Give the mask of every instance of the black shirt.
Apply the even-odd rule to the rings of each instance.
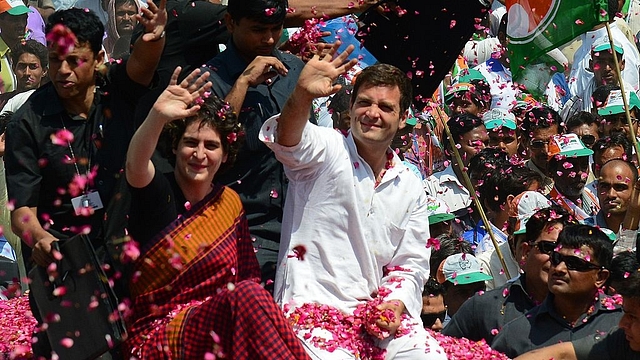
[[[500,331],[506,323],[519,317],[537,305],[530,297],[525,290],[525,273],[517,278],[498,288],[488,291],[481,295],[476,294],[464,302],[442,331],[444,335],[460,338],[464,337],[474,341],[485,339],[487,344],[491,345],[496,333]]]
[[[263,83],[248,89],[239,117],[240,121],[246,129],[245,143],[238,155],[233,167],[215,178],[217,182],[228,186],[238,193],[245,209],[251,234],[256,240],[254,244],[258,249],[257,255],[261,266],[268,261],[276,262],[279,245],[284,199],[286,191],[286,178],[283,166],[276,159],[272,151],[260,141],[258,134],[263,123],[272,116],[280,113],[285,103],[293,91],[304,63],[293,55],[274,50],[273,55],[281,61],[289,71],[286,76],[277,75],[270,84]],[[211,60],[207,65],[210,72],[210,80],[213,84],[212,90],[215,95],[224,99],[238,78],[248,65],[238,52],[231,40],[226,50]]]
[[[131,196],[131,204],[128,229],[131,237],[139,243],[143,249],[147,243],[169,224],[186,211],[186,198],[177,183],[173,172],[163,174],[156,170],[155,174],[151,182],[146,186],[142,188],[135,188],[130,186]]]
[[[576,356],[578,360],[640,360],[640,352],[634,351],[629,347],[629,342],[626,338],[624,330],[614,327],[605,335],[597,334],[579,339],[572,342]]]
[[[77,216],[72,206],[69,185],[76,175],[94,171],[95,179],[87,188],[98,192],[105,209],[110,199],[113,188],[123,166],[129,142],[134,131],[133,114],[138,99],[149,89],[132,81],[126,74],[126,60],[118,64],[111,64],[105,77],[96,92],[88,118],[75,117],[66,112],[51,82],[36,91],[12,118],[7,128],[5,161],[6,165],[8,195],[10,200],[15,202],[15,207],[38,207],[38,218],[44,228],[59,238],[66,238],[91,225],[90,237],[94,238],[98,236],[104,214],[104,209],[97,211],[91,216]],[[73,133],[74,138],[70,145],[55,145],[50,138],[64,128]]]
[[[614,303],[605,295],[599,295],[594,304],[594,310],[589,314],[582,314],[573,326],[563,319],[561,315],[556,312],[553,305],[553,294],[549,294],[542,304],[534,308],[525,314],[506,324],[495,338],[492,344],[492,348],[503,353],[512,358],[532,350],[562,342],[571,341],[605,332],[617,325],[622,315],[621,307],[617,304],[610,309],[603,305],[604,301]]]

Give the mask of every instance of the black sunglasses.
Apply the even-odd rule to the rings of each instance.
[[[436,320],[438,320],[439,319],[441,323],[444,323],[444,320],[446,316],[446,310],[437,313],[421,314],[421,319],[423,323],[423,327],[429,327],[429,328],[435,324]]]
[[[539,140],[531,140],[530,142],[530,146],[531,148],[540,149],[544,148],[545,146],[549,144],[549,141]]]
[[[594,135],[591,135],[588,134],[580,136],[580,138],[584,144],[585,146],[590,147],[596,142],[596,139]]]
[[[576,256],[563,255],[555,251],[550,254],[550,260],[552,265],[556,266],[563,262],[564,262],[568,270],[574,270],[580,272],[585,272],[591,270],[597,270],[604,269],[604,267],[594,264]]]
[[[553,252],[556,247],[557,246],[555,242],[547,241],[540,241],[532,245],[536,246],[539,251],[544,254],[549,255]]]

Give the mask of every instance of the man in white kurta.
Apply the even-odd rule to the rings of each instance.
[[[312,98],[338,90],[330,85],[332,80],[352,65],[343,55],[352,51],[348,50],[332,61],[330,56],[320,60],[316,55],[304,69],[295,90],[281,114],[268,120],[262,127],[260,137],[275,153],[278,160],[284,164],[286,173],[290,181],[285,205],[274,297],[289,315],[309,304],[324,304],[336,309],[350,317],[358,306],[375,299],[382,293],[388,293],[384,300],[399,306],[396,314],[404,313],[401,328],[408,330],[385,338],[372,341],[373,346],[386,350],[385,359],[446,359],[444,352],[423,328],[419,319],[422,305],[421,294],[428,275],[430,250],[427,246],[429,231],[426,200],[420,181],[401,161],[389,147],[393,134],[405,116],[399,105],[378,97],[372,92],[380,88],[383,93],[391,87],[365,84],[353,96],[351,131],[346,137],[335,130],[311,125],[300,115],[310,107]],[[354,359],[364,354],[337,341],[328,346],[318,339],[339,340],[339,334],[323,327],[324,322],[318,319],[311,329],[293,326],[312,359]],[[309,81],[319,77],[328,79],[322,92]],[[381,162],[370,167],[373,152]],[[363,142],[367,142],[369,152],[362,153]],[[359,93],[374,94],[363,100]],[[380,110],[386,112],[382,118],[379,114]]]
[[[582,42],[581,47],[576,51],[568,80],[568,82],[571,94],[587,98],[583,100],[583,110],[591,108],[591,94],[587,93],[594,83],[594,76],[589,64],[593,46],[600,38],[607,36],[607,30],[604,26],[594,30],[592,30],[580,35]],[[612,36],[615,41],[621,44],[624,53],[625,65],[622,71],[622,80],[633,88],[627,89],[625,85],[625,91],[638,91],[640,87],[639,73],[640,65],[640,56],[636,47],[633,43],[629,41],[616,25],[615,23],[611,23],[610,26]]]

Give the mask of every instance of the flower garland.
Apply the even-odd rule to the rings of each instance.
[[[37,323],[31,312],[27,296],[21,296],[4,301],[0,301],[0,357],[14,359],[31,358],[32,354],[31,344],[33,331]]]
[[[304,337],[311,340],[314,345],[329,351],[342,348],[359,355],[361,359],[384,359],[385,350],[374,345],[375,337],[367,333],[366,327],[370,327],[382,316],[387,316],[393,318],[394,314],[378,310],[376,306],[383,302],[383,297],[379,297],[358,307],[353,315],[348,315],[331,306],[316,304],[307,304],[292,311],[289,315],[289,319],[295,330],[304,332]],[[21,296],[5,301],[0,301],[0,358],[22,359],[33,357],[31,346],[32,333],[37,323],[30,310],[27,296]],[[430,336],[436,339],[450,360],[483,360],[487,359],[508,360],[507,356],[490,348],[484,340],[478,341],[473,341],[463,338],[448,337],[437,332],[427,329]],[[318,326],[331,334],[331,339],[314,336],[310,330]],[[408,327],[401,326],[395,336],[399,337],[409,334]],[[609,299],[605,305],[613,306],[620,301],[619,297]],[[220,354],[208,353],[205,358],[216,359]],[[410,320],[403,314],[403,324]]]

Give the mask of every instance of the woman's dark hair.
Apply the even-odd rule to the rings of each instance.
[[[596,227],[578,224],[564,227],[558,237],[557,244],[574,249],[579,249],[583,246],[587,246],[591,248],[593,252],[594,258],[598,265],[610,270],[613,253],[613,243],[606,234]]]
[[[288,0],[229,0],[228,2],[227,11],[230,15],[233,21],[237,23],[242,19],[245,18],[264,24],[279,24],[283,23],[287,13],[288,5]]]
[[[563,228],[569,225],[578,224],[577,220],[563,208],[558,205],[554,204],[549,207],[541,209],[534,213],[529,219],[526,224],[526,234],[525,238],[526,242],[531,243],[535,242],[545,229],[552,225],[559,224],[563,225]]]
[[[74,8],[63,10],[59,10],[50,16],[44,32],[48,35],[56,24],[60,24],[64,25],[72,31],[81,45],[87,43],[89,44],[92,51],[96,54],[100,52],[105,29],[102,23],[96,14],[90,10]]]
[[[174,120],[165,126],[165,131],[166,135],[162,139],[170,139],[171,143],[171,149],[176,149],[188,126],[195,122],[199,122],[199,129],[208,126],[216,130],[219,134],[222,147],[227,157],[227,161],[220,165],[218,173],[222,173],[228,169],[234,164],[239,150],[244,140],[244,132],[243,127],[238,121],[237,115],[232,110],[229,104],[223,101],[216,96],[211,95],[200,104],[200,108],[196,115],[185,119]],[[167,151],[165,155],[169,157],[171,164],[175,166],[175,155],[171,152]]]

